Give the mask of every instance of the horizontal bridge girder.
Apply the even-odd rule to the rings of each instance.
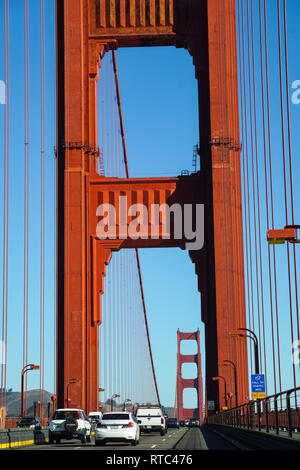
[[[90,3],[90,37],[97,38],[114,39],[118,39],[119,45],[129,45],[133,40],[134,44],[139,36],[145,41],[147,39],[158,40],[159,45],[162,45],[161,39],[166,42],[166,45],[172,45],[174,36],[174,0],[143,0],[92,0]]]
[[[197,354],[193,355],[184,355],[180,354],[178,358],[178,363],[182,365],[182,364],[187,363],[196,363],[197,365],[198,360],[198,356]]]
[[[182,390],[189,388],[194,388],[198,390],[198,378],[192,379],[183,379],[181,376],[180,381],[178,388],[179,391]]]
[[[104,247],[116,250],[123,248],[158,247],[177,247],[190,250],[201,250],[204,243],[204,216],[203,177],[199,174],[189,176],[169,178],[148,178],[124,179],[95,176],[89,180],[88,188],[90,237],[99,239]]]

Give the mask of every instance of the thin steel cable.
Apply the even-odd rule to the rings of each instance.
[[[5,89],[5,106],[4,129],[4,199],[3,240],[3,278],[2,321],[2,357],[1,380],[1,406],[6,407],[6,389],[7,367],[7,343],[8,321],[8,248],[9,202],[9,198],[10,152],[10,26],[9,22],[10,18],[9,6],[10,8],[9,0],[5,0],[4,5],[4,72],[6,88]]]
[[[28,362],[28,288],[29,258],[28,254],[29,246],[29,7],[28,0],[24,0],[24,93],[25,97],[24,102],[24,154],[24,264],[23,311],[23,368]],[[25,415],[27,408],[27,375],[25,376],[24,393],[24,403]]]
[[[41,62],[41,72],[40,76],[41,84],[41,113],[40,117],[41,123],[41,143],[40,141],[41,149],[41,239],[40,282],[40,410],[41,418],[43,418],[44,390],[44,367],[45,347],[45,343],[44,339],[45,335],[45,19],[44,0],[40,0],[40,24],[41,34],[40,38],[41,44],[41,54],[40,58]]]
[[[267,12],[266,0],[264,0],[264,22],[265,54],[266,80],[266,95],[268,131],[268,139],[269,161],[269,169],[270,191],[271,212],[272,228],[273,230],[275,226],[274,211],[273,170],[272,155],[271,132],[270,105],[269,75],[268,39]],[[280,392],[282,392],[281,363],[280,352],[280,341],[279,318],[278,290],[277,287],[277,264],[275,246],[273,246],[272,254],[273,262],[274,288],[275,301],[276,323],[277,350],[279,382]]]
[[[278,0],[277,3],[278,32],[278,40],[279,44],[278,55],[279,60],[280,82],[280,93],[281,115],[282,145],[283,159],[284,181],[285,214],[286,220],[286,225],[288,225],[289,217],[288,205],[287,188],[287,175],[286,160],[285,137],[285,125],[284,112],[283,89],[283,82],[282,59],[282,54],[281,31],[281,15],[280,0]],[[288,274],[289,293],[290,315],[290,321],[291,339],[292,345],[294,342],[294,333],[293,310],[292,292],[291,279],[291,267],[289,245],[287,243]],[[293,360],[292,364],[293,372],[294,388],[296,388],[296,375],[295,364]]]
[[[258,149],[258,141],[257,118],[256,91],[255,66],[254,28],[253,0],[251,0],[251,27],[252,49],[252,61],[253,83],[253,94],[254,114],[255,136],[255,153],[256,175],[256,186],[257,208],[258,236],[258,250],[257,273],[257,283],[261,283],[257,286],[258,292],[260,289],[261,311],[261,315],[258,319],[262,324],[262,343],[260,351],[260,363],[262,368],[263,359],[264,359],[264,368],[265,374],[267,369],[266,350],[265,320],[264,301],[264,286],[262,273],[263,269],[262,262],[262,252],[261,219],[260,196],[259,174]],[[266,391],[268,386],[267,375],[266,377]],[[259,332],[260,330],[260,322],[259,324]],[[262,350],[263,352],[263,358],[262,356]]]
[[[294,206],[294,201],[293,178],[293,164],[291,131],[290,105],[289,100],[289,83],[288,60],[288,49],[287,26],[287,17],[286,0],[284,0],[284,36],[285,58],[285,67],[286,89],[286,106],[287,112],[288,134],[288,149],[289,153],[290,187],[290,194],[291,216],[292,224],[295,225]],[[300,339],[300,331],[299,310],[298,287],[297,264],[296,251],[296,247],[294,244],[293,248],[294,268],[294,283],[296,302],[297,324],[298,339]]]
[[[260,37],[260,47],[261,69],[261,84],[262,106],[263,130],[264,156],[265,182],[266,211],[267,221],[267,229],[269,230],[270,226],[269,203],[268,189],[267,156],[266,127],[265,95],[264,75],[263,58],[263,40],[262,17],[262,0],[259,0],[259,15]],[[270,300],[271,331],[272,345],[273,369],[273,376],[275,391],[277,393],[276,366],[275,349],[274,323],[273,306],[273,291],[272,284],[271,263],[270,248],[268,245],[268,272],[269,278]]]
[[[243,190],[243,194],[245,210],[243,211],[244,215],[245,239],[245,247],[246,269],[246,293],[248,309],[248,324],[251,329],[251,310],[250,287],[249,260],[249,249],[248,232],[249,234],[248,226],[247,209],[246,176],[246,161],[248,157],[248,140],[245,128],[245,123],[247,123],[247,117],[245,109],[246,105],[245,84],[245,78],[243,73],[242,60],[242,40],[241,35],[243,27],[241,20],[241,5],[239,0],[238,5],[238,14],[239,36],[239,53],[240,85],[241,119],[242,134],[243,138],[242,155],[243,155],[242,162],[242,172]],[[250,355],[251,369],[252,371],[252,355]]]

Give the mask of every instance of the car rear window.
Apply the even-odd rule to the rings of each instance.
[[[129,414],[126,414],[115,413],[111,414],[104,414],[102,418],[102,420],[128,420],[130,419]]]
[[[56,411],[54,415],[54,420],[63,420],[67,418],[68,417],[72,417],[76,419],[80,419],[79,412],[77,411]]]
[[[20,422],[20,423],[26,425],[24,424],[32,425],[30,424],[35,424],[35,422],[34,418],[22,418]]]

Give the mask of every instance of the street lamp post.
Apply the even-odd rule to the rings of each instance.
[[[227,388],[226,379],[222,376],[215,376],[217,377],[212,377],[212,380],[215,381],[219,381],[220,379],[223,380],[224,384],[224,389],[225,393],[224,396],[225,402],[225,406],[228,407],[228,401],[227,392]]]
[[[223,360],[223,363],[219,364],[221,366],[229,366],[229,364],[232,365],[234,373],[234,377],[235,391],[235,402],[236,408],[238,405],[238,396],[237,379],[237,370],[236,366],[234,362],[229,360]]]
[[[113,399],[121,396],[118,394],[114,394],[111,398],[110,402],[111,400],[111,411],[113,411]]]
[[[230,336],[235,337],[247,337],[251,339],[253,341],[254,345],[254,350],[255,370],[255,374],[259,374],[260,373],[259,362],[259,355],[258,340],[256,335],[252,330],[245,328],[239,328],[236,330],[234,330],[230,332]],[[251,333],[248,335],[242,332],[247,332]]]
[[[39,370],[40,366],[38,365],[30,364],[28,364],[24,366],[21,373],[21,413],[20,413],[22,418],[24,415],[24,379],[25,373],[29,371],[30,370]]]

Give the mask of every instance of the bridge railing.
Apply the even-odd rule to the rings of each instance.
[[[290,438],[294,437],[294,433],[300,433],[300,386],[299,387],[269,396],[263,399],[252,401],[234,408],[220,412],[220,413],[207,417],[207,423],[212,424],[217,424],[267,432],[274,432],[278,435],[282,431],[287,432]]]

